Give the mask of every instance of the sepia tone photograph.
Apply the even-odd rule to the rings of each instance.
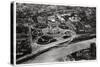
[[[62,62],[67,62],[72,61],[70,62],[77,61],[83,61],[96,60],[96,7],[92,7],[76,6],[57,5],[43,4],[25,3],[16,3],[16,22],[14,22],[14,24],[16,23],[16,45],[15,43],[16,49],[16,64],[28,64],[41,63],[45,63]]]

